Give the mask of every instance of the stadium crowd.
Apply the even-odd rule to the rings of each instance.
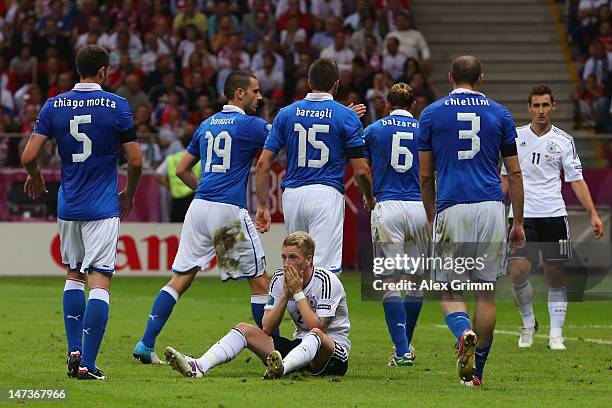
[[[352,102],[367,104],[366,125],[383,116],[384,110],[383,94],[395,81],[402,80],[414,88],[417,99],[416,118],[423,108],[437,98],[430,78],[429,49],[425,38],[415,27],[408,0],[143,0],[106,1],[96,0],[0,0],[0,132],[20,132],[24,138],[0,138],[0,162],[7,166],[19,166],[18,157],[45,101],[72,88],[78,76],[74,70],[74,55],[86,44],[99,44],[110,51],[111,69],[105,88],[127,99],[132,109],[138,134],[152,143],[144,143],[145,163],[152,168],[168,155],[183,149],[184,138],[190,138],[199,123],[220,109],[225,101],[222,90],[224,81],[230,72],[237,69],[250,71],[258,77],[265,102],[259,114],[271,123],[280,108],[304,97],[308,91],[306,75],[309,64],[320,56],[334,58],[341,68],[341,85],[336,99],[345,104]],[[46,158],[41,164],[49,168],[60,165],[52,143],[48,143]]]
[[[570,0],[568,14],[568,32],[573,44],[574,58],[581,66],[580,76],[581,82],[574,95],[574,101],[576,105],[576,127],[592,129],[603,134],[612,132],[612,108],[611,104],[612,90],[612,2],[608,0]]]

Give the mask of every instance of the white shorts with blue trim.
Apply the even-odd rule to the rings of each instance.
[[[91,271],[114,274],[115,268],[119,230],[119,217],[91,221],[70,221],[58,219],[58,224],[61,244],[60,249],[63,263],[73,271],[79,271],[83,273]]]
[[[172,267],[174,272],[179,273],[190,271],[195,268],[202,269],[207,269],[215,256],[223,281],[231,279],[251,278],[261,276],[265,271],[265,259],[263,247],[258,234],[247,210],[231,204],[219,203],[195,198],[191,203],[185,217],[178,250]]]
[[[335,188],[325,185],[315,184],[292,188],[286,188],[282,195],[282,205],[286,229],[288,233],[303,231],[308,233],[315,242],[314,264],[335,273],[340,273],[342,269],[343,232],[345,205],[344,195]]]
[[[498,277],[506,274],[506,228],[505,207],[503,202],[495,201],[487,201],[473,203],[457,204],[447,208],[436,215],[433,228],[434,240],[433,257],[442,261],[433,263],[432,267],[434,279],[438,282],[467,281],[495,282]]]

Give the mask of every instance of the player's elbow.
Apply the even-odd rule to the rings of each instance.
[[[26,148],[23,152],[21,158],[21,162],[24,167],[26,167],[36,161],[36,155],[32,153],[29,149]]]
[[[266,335],[271,336],[273,334],[277,327],[269,323],[270,322],[263,321],[262,324],[262,329]]]
[[[370,169],[367,165],[363,165],[355,166],[353,174],[355,179],[364,180],[370,180],[371,178],[371,173]]]
[[[256,174],[259,176],[265,176],[269,171],[271,166],[271,162],[262,156],[257,162],[256,167]]]
[[[138,150],[137,154],[134,154],[128,155],[128,167],[135,169],[142,169],[143,165],[143,160],[142,156]]]

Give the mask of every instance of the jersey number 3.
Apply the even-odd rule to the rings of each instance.
[[[83,153],[72,154],[72,159],[73,163],[78,163],[83,162],[91,155],[92,151],[92,142],[90,138],[84,132],[79,132],[78,128],[80,124],[87,124],[91,123],[91,115],[79,115],[72,118],[69,123],[70,133],[77,141],[83,142]]]
[[[466,121],[471,122],[471,128],[468,130],[459,130],[459,139],[471,139],[471,150],[458,150],[458,159],[461,160],[472,159],[480,150],[480,140],[478,133],[480,130],[480,117],[473,113],[457,113],[457,121]]]

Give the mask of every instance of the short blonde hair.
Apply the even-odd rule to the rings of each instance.
[[[295,246],[299,248],[302,252],[305,257],[314,256],[315,248],[315,243],[313,239],[305,232],[301,231],[297,231],[288,235],[283,242],[283,247],[288,246]]]

